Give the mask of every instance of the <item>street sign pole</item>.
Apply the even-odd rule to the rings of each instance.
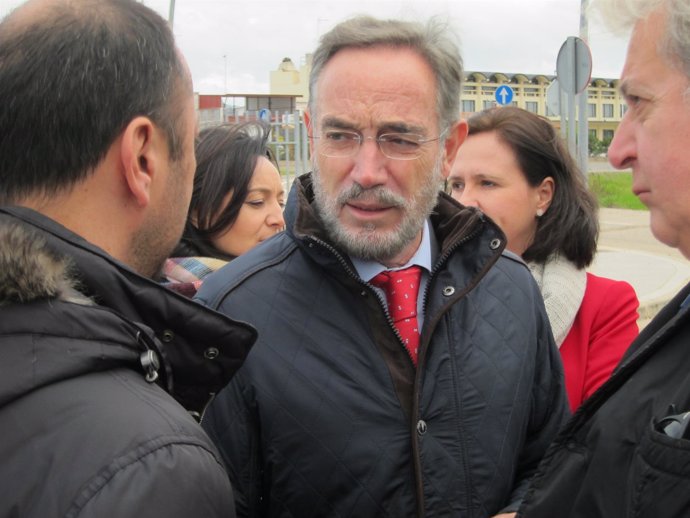
[[[578,132],[579,152],[579,163],[586,182],[588,181],[589,143],[588,118],[589,114],[588,107],[588,91],[586,87],[580,94],[579,99],[579,121]],[[580,30],[579,36],[586,45],[588,41],[588,20],[587,16],[589,0],[581,0],[580,21]]]
[[[568,146],[571,153],[578,162],[583,173],[586,174],[588,158],[587,87],[591,79],[591,71],[592,63],[590,50],[587,45],[582,39],[574,37],[568,37],[559,52],[557,60],[557,74],[560,86],[567,95],[568,113]],[[576,135],[575,100],[575,95],[579,93],[579,135]]]
[[[568,147],[573,157],[577,157],[576,124],[575,90],[570,90],[567,92],[568,114]],[[567,52],[568,66],[572,71],[574,68],[575,50],[573,38],[568,38],[566,43],[567,47]]]

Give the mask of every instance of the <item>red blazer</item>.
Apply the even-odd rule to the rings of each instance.
[[[565,374],[566,389],[570,404],[573,411],[601,385],[607,380],[626,350],[638,333],[637,323],[639,302],[631,285],[626,282],[600,277],[587,273],[587,282],[584,297],[572,327],[560,348]]]

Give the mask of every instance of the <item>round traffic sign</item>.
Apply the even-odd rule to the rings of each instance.
[[[564,43],[559,51],[557,59],[557,76],[561,89],[567,93],[574,94],[578,94],[585,90],[591,79],[592,61],[590,49],[586,43],[580,38],[570,36]]]

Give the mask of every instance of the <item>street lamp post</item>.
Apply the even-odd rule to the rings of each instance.
[[[228,92],[227,79],[228,81],[227,72],[227,54],[223,54],[224,64],[224,93],[227,94]]]
[[[175,0],[170,0],[169,7],[169,23],[171,27],[173,26],[174,22]]]

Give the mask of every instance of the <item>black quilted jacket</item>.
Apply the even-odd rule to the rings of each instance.
[[[227,383],[246,355],[256,335],[253,329],[213,312],[142,277],[55,222],[28,209],[0,209],[0,516],[25,518],[80,517],[117,518],[140,517],[157,518],[234,517],[231,487],[218,451],[188,411],[199,414],[214,392]]]
[[[504,235],[476,210],[464,210],[443,194],[431,220],[441,249],[426,295],[426,312],[419,352],[419,364],[416,370],[389,322],[383,304],[370,285],[359,278],[347,257],[329,244],[312,212],[310,177],[303,177],[291,196],[286,216],[289,229],[207,278],[198,296],[206,303],[235,318],[253,323],[259,330],[259,339],[242,368],[211,406],[203,424],[221,450],[235,488],[238,516],[307,517],[394,517],[431,516],[484,517],[517,508],[530,477],[567,413],[560,358],[552,339],[538,289],[523,262],[502,255]]]
[[[681,303],[690,296],[690,283],[657,314],[632,344],[609,380],[584,402],[550,447],[524,500],[520,515],[529,518],[687,518],[690,514],[690,440],[688,436],[674,437],[661,432],[658,424],[664,417],[690,412],[690,307],[681,308]]]

